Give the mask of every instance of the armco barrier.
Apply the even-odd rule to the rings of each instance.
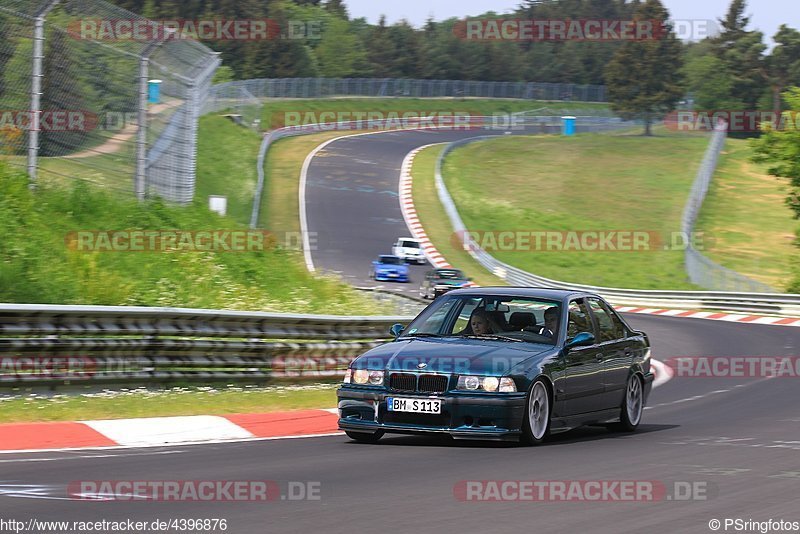
[[[620,305],[717,310],[747,313],[759,313],[800,316],[800,295],[757,292],[686,291],[620,289],[578,284],[549,279],[525,271],[500,261],[484,250],[471,239],[445,184],[442,174],[443,163],[448,154],[455,149],[470,143],[485,140],[490,137],[484,136],[457,141],[448,145],[441,153],[436,163],[435,180],[438,196],[456,233],[467,237],[468,241],[465,246],[471,256],[483,266],[498,277],[515,286],[565,288],[600,294],[613,303]]]
[[[31,305],[2,304],[0,308],[0,386],[43,386],[63,384],[136,383],[247,381],[263,382],[272,378],[291,377],[324,378],[342,374],[350,360],[388,338],[390,325],[398,322],[407,323],[412,317],[351,317],[161,308]]]

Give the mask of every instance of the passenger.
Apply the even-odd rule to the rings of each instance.
[[[545,310],[544,315],[544,325],[539,334],[552,338],[556,338],[558,334],[559,309],[556,305]]]
[[[499,329],[484,309],[480,308],[474,310],[470,318],[469,324],[469,328],[465,329],[464,333],[469,333],[468,331],[475,335],[484,335],[497,333]]]

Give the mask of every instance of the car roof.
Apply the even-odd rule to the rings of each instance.
[[[463,273],[464,272],[459,269],[455,268],[437,268],[432,271],[432,272],[436,273],[447,272],[459,272]]]
[[[401,237],[396,240],[401,241],[411,241],[420,242],[420,240],[416,238],[410,237]]]
[[[487,294],[500,296],[523,297],[535,297],[556,300],[565,300],[587,296],[598,297],[598,295],[583,291],[577,291],[568,289],[554,288],[514,287],[502,286],[504,287],[479,287],[459,289],[449,292],[449,295],[483,295]]]

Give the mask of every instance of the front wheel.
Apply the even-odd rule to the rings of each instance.
[[[625,432],[632,432],[636,430],[641,420],[644,403],[643,388],[642,381],[637,374],[632,374],[629,378],[626,386],[625,397],[620,414],[620,422],[610,426],[614,430]]]
[[[360,432],[349,431],[345,431],[345,434],[351,439],[358,442],[363,443],[376,443],[384,435],[384,431],[380,430],[372,433]]]
[[[547,387],[542,379],[538,379],[532,386],[528,396],[526,411],[526,416],[523,425],[521,441],[526,444],[535,445],[541,444],[548,437],[550,429],[550,398]]]

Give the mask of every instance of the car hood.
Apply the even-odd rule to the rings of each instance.
[[[475,340],[459,338],[426,338],[413,340],[404,340],[393,342],[374,348],[358,358],[353,366],[360,368],[394,371],[431,372],[451,374],[469,374],[502,376],[522,362],[535,357],[553,353],[554,347],[548,345],[499,341]]]
[[[378,263],[380,264],[376,264],[376,269],[381,271],[398,272],[408,272],[408,266],[402,264],[398,265],[394,264],[382,264]]]
[[[466,284],[469,282],[465,280],[453,279],[439,279],[435,281],[435,285],[457,286],[461,286]]]

